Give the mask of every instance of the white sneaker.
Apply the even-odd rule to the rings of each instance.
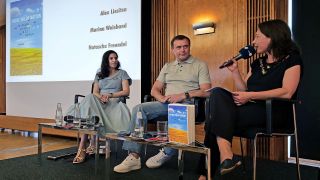
[[[114,171],[120,173],[124,173],[129,172],[133,170],[136,170],[141,169],[141,161],[140,156],[138,159],[136,158],[131,154],[129,154],[124,161],[120,164],[114,167]]]
[[[146,161],[146,166],[149,168],[156,168],[160,167],[160,166],[171,158],[170,156],[169,156],[164,153],[164,149],[161,149],[159,153],[156,155],[150,158]]]

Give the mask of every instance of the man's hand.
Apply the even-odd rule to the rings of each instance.
[[[160,99],[158,99],[159,102],[164,103],[169,103],[169,100],[167,100],[171,97],[167,96],[164,96]]]
[[[182,102],[186,98],[184,93],[180,93],[182,94],[176,94],[165,96],[167,98],[167,102],[170,103],[175,103]]]

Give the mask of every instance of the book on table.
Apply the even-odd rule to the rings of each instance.
[[[195,142],[195,105],[185,104],[169,104],[168,107],[168,131],[169,141],[172,142],[186,144],[190,144],[194,142]]]

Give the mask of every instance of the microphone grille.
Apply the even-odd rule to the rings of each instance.
[[[252,56],[256,53],[256,51],[254,47],[250,45],[248,45],[246,46],[241,49],[240,49],[239,53],[241,54],[242,58],[246,59]]]

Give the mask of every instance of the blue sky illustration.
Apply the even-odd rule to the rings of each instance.
[[[174,128],[182,130],[187,131],[187,107],[185,106],[173,105],[169,105],[168,112],[168,122],[169,120],[168,127],[170,128]]]
[[[10,12],[11,20],[10,18],[11,26],[10,28],[11,32],[11,48],[42,48],[42,15],[43,17],[42,8],[42,0],[22,0],[20,1],[12,2],[10,8]]]

